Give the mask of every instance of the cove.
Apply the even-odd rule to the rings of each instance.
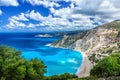
[[[80,52],[79,54],[79,52],[68,49],[57,48],[46,46],[45,45],[49,43],[51,43],[60,39],[60,37],[35,37],[36,34],[39,34],[37,33],[0,33],[0,44],[2,44],[14,47],[16,49],[18,49],[22,51],[22,55],[20,55],[28,60],[36,58],[42,60],[47,67],[47,73],[44,75],[49,76],[59,74],[68,73],[75,74],[79,66],[81,65],[82,61],[82,56]]]

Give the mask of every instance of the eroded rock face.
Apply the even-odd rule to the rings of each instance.
[[[118,31],[115,31],[115,34],[114,31],[115,30],[109,29],[111,30],[105,29],[98,28],[100,29],[95,29],[87,33],[89,35],[84,36],[83,38],[76,41],[76,45],[75,48],[79,49],[84,52],[86,53],[84,54],[88,54],[88,56],[93,53],[89,53],[93,51],[94,51],[99,48],[105,47],[106,46],[112,42],[116,41],[114,40],[118,38],[116,36],[118,35]]]
[[[114,52],[120,52],[120,21],[115,21],[113,22],[99,26],[99,27],[89,30],[90,31],[81,32],[77,34],[69,36],[65,36],[60,40],[50,44],[48,45],[51,46],[65,48],[73,49],[81,52],[85,54],[84,59],[84,61],[82,65],[78,70],[76,74],[79,77],[86,77],[90,75],[90,71],[93,66],[100,60],[104,57],[109,55]]]
[[[103,57],[107,56],[114,51],[113,50],[112,48],[114,48],[114,50],[116,50],[120,51],[120,35],[119,37],[120,33],[120,21],[116,21],[106,24],[100,26],[89,31],[83,32],[81,34],[81,32],[75,35],[69,36],[64,36],[64,38],[58,41],[51,44],[52,46],[59,47],[74,49],[82,52],[87,55],[92,63],[94,63],[98,61],[98,60],[103,58]]]

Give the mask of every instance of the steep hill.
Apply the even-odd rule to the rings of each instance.
[[[119,20],[115,20],[117,21],[114,21],[110,23],[105,24],[91,30],[87,31],[81,33],[81,32],[77,34],[69,36],[64,36],[64,38],[62,38],[62,39],[51,44],[52,46],[59,47],[68,48],[82,51],[84,54],[88,55],[88,56],[91,61],[91,62],[95,62],[103,57],[108,55],[114,51],[116,51],[120,50],[120,22]]]
[[[120,20],[115,20],[117,21],[113,21],[113,22],[102,25],[88,31],[80,32],[78,34],[70,35],[65,35],[62,39],[57,41],[50,44],[48,45],[51,46],[65,48],[72,49],[82,52],[84,55],[84,61],[83,63],[76,73],[77,76],[80,77],[85,77],[90,75],[90,70],[97,62],[103,58],[103,57],[108,56],[112,53],[116,52],[120,52]]]
[[[88,31],[81,32],[77,34],[69,36],[64,36],[62,39],[51,44],[49,45],[56,47],[60,47],[72,49],[81,51],[82,52],[88,56],[90,61],[93,63],[95,63],[99,60],[115,51],[120,51],[120,22],[119,20],[115,20],[117,21],[114,21],[110,23],[105,24],[95,28]]]

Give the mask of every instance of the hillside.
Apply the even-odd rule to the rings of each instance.
[[[95,65],[98,61],[102,59],[103,57],[108,56],[113,52],[120,52],[120,21],[118,20],[114,21],[113,22],[102,25],[88,31],[78,33],[78,34],[73,35],[69,36],[65,36],[60,40],[53,43],[49,44],[50,46],[59,47],[73,49],[79,51],[80,51],[86,55],[87,55],[87,56],[92,64]]]

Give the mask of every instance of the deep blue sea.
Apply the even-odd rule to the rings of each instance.
[[[67,73],[65,72],[70,73],[75,74],[75,73],[80,65],[81,65],[82,61],[82,55],[78,52],[68,49],[55,48],[46,46],[45,45],[52,42],[56,41],[60,39],[60,37],[36,37],[34,36],[40,33],[0,33],[0,44],[11,46],[18,50],[21,50],[22,51],[22,55],[20,55],[24,57],[28,60],[35,58],[37,58],[43,61],[47,67],[47,73],[44,75],[48,76],[58,74]]]

